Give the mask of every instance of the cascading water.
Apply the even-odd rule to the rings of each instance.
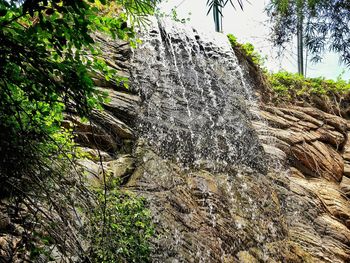
[[[249,106],[253,105],[252,93],[243,80],[242,71],[231,47],[225,35],[216,33],[210,35],[202,34],[187,26],[165,20],[159,20],[151,25],[141,38],[143,42],[139,49],[135,50],[133,60],[132,87],[140,92],[142,99],[141,111],[137,120],[139,135],[151,144],[164,157],[174,159],[186,166],[196,166],[204,164],[209,167],[221,170],[226,167],[237,164],[243,164],[261,171],[265,171],[264,158],[264,153],[256,134],[251,126]]]
[[[203,34],[185,25],[166,20],[154,21],[147,30],[141,34],[142,45],[134,51],[131,70],[131,87],[141,95],[141,103],[139,113],[135,123],[141,143],[136,148],[136,153],[140,158],[139,167],[135,173],[138,179],[128,183],[128,187],[139,190],[148,199],[158,234],[154,242],[152,262],[233,262],[251,248],[257,249],[265,258],[266,245],[283,239],[285,236],[279,208],[271,197],[273,189],[266,173],[267,167],[264,149],[252,124],[256,119],[257,106],[253,98],[253,92],[245,82],[237,59],[225,35],[216,33]]]

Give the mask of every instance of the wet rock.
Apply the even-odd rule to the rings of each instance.
[[[300,185],[313,192],[326,208],[328,213],[336,218],[346,226],[350,229],[350,202],[342,193],[340,189],[338,184],[331,182],[323,180],[316,180],[318,179],[313,180],[301,179],[300,178],[296,179],[291,179],[296,182]]]
[[[341,157],[341,155],[330,146],[323,143],[319,141],[315,141],[310,143],[305,142],[301,144],[297,144],[292,146],[290,155],[291,163],[297,168],[305,175],[312,177],[322,177],[326,179],[326,180],[339,182],[342,179],[344,167],[343,160]]]
[[[109,133],[106,129],[92,122],[83,122],[79,117],[70,115],[72,116],[67,115],[62,125],[66,128],[74,128],[74,132],[77,136],[75,140],[83,147],[88,147],[96,149],[99,149],[103,151],[112,153],[116,151],[119,147],[118,142],[118,137]]]
[[[287,157],[286,153],[275,146],[271,145],[263,144],[264,151],[270,156],[272,160],[277,160],[277,162],[281,162],[281,163],[285,161]]]
[[[259,261],[253,256],[248,252],[246,251],[242,251],[237,254],[239,262],[242,263],[247,263],[249,262],[254,263],[258,263]]]
[[[0,236],[0,259],[4,261],[1,262],[11,262],[12,260],[14,251],[16,247],[16,243],[17,245],[19,241],[19,238],[16,238],[10,235],[5,235],[7,236]]]
[[[328,214],[324,214],[315,219],[315,223],[320,232],[325,234],[326,236],[334,238],[337,241],[339,241],[337,245],[341,248],[342,252],[341,253],[343,259],[345,259],[349,260],[350,258],[350,249],[345,245],[349,242],[350,238],[350,229],[343,224],[337,220],[337,218],[333,216]]]
[[[108,173],[108,177],[113,178],[120,178],[122,184],[124,184],[128,181],[129,177],[135,169],[135,158],[129,155],[125,155],[121,156],[117,159],[106,163],[107,173]]]
[[[106,181],[107,185],[111,180],[116,179],[120,179],[120,183],[124,184],[128,181],[130,174],[134,171],[135,167],[135,158],[129,155],[119,155],[117,158],[110,161],[104,161],[102,162],[90,160],[89,159],[79,160],[79,163],[84,170],[89,184],[95,187],[102,186]]]
[[[113,160],[113,157],[109,154],[106,152],[96,149],[94,149],[86,147],[80,147],[81,150],[86,154],[87,154],[88,158],[89,159],[93,160],[97,162],[101,160],[99,159],[102,159],[102,161],[109,161]]]
[[[0,262],[4,263],[13,262],[23,262],[23,260],[16,260],[14,259],[19,257],[16,255],[16,251],[18,248],[18,244],[20,241],[20,237],[16,237],[12,235],[4,235],[0,236]]]
[[[349,178],[345,176],[344,175],[340,184],[340,188],[341,188],[343,194],[347,196],[347,198],[350,198],[350,178]],[[345,172],[344,173],[345,175]]]
[[[103,169],[107,178],[122,178],[125,188],[145,197],[148,201],[156,228],[156,237],[152,242],[152,262],[159,262],[310,262],[343,263],[350,261],[349,241],[350,213],[349,194],[350,190],[350,143],[348,139],[350,123],[342,118],[313,107],[308,103],[297,102],[308,107],[298,107],[294,105],[261,105],[260,117],[257,109],[251,108],[250,92],[242,81],[242,73],[230,50],[218,47],[204,39],[195,31],[187,32],[181,30],[171,33],[172,28],[158,29],[150,31],[150,42],[136,58],[138,66],[131,70],[132,91],[141,91],[140,96],[128,92],[118,83],[106,81],[100,76],[94,76],[96,85],[110,95],[111,101],[105,105],[107,111],[94,113],[91,127],[82,125],[79,131],[82,136],[80,140],[85,146],[95,147],[91,135],[93,128],[106,146],[102,164],[89,160],[82,161],[92,186],[100,186],[103,181]],[[126,44],[100,39],[108,64],[124,76],[128,76],[130,52]],[[327,105],[313,98],[314,102],[326,109]],[[145,137],[145,141],[139,140],[135,149],[135,141],[138,136]],[[223,65],[216,61],[218,57],[227,63]],[[196,165],[183,165],[189,161]],[[260,77],[256,86],[262,85]],[[143,126],[135,126],[135,120]],[[214,169],[223,166],[227,169]],[[190,43],[189,49],[184,43]],[[196,68],[190,63],[197,63]]]
[[[273,158],[277,154],[273,152],[274,147],[282,151],[285,155],[285,159],[280,162],[290,169],[289,181],[289,187],[299,201],[293,203],[285,202],[284,208],[286,213],[289,236],[292,242],[303,249],[307,254],[301,253],[311,262],[349,262],[349,228],[350,204],[347,196],[348,190],[348,178],[343,175],[348,175],[348,150],[349,146],[347,121],[341,118],[314,108],[306,107],[297,107],[290,105],[282,106],[263,106],[261,114],[269,123],[268,128],[257,121],[254,125],[263,141],[270,144],[265,151]],[[278,154],[279,158],[283,158],[283,154]],[[270,133],[272,136],[265,135]]]
[[[183,262],[191,262],[202,259],[206,262],[226,262],[222,259],[234,259],[243,248],[254,247],[261,253],[265,244],[285,238],[287,233],[283,224],[281,209],[277,196],[269,182],[262,176],[248,169],[238,168],[231,174],[214,173],[204,170],[183,169],[170,161],[162,159],[149,148],[143,146],[138,148],[138,165],[125,187],[130,190],[143,195],[148,199],[157,228],[158,238],[153,241],[154,253],[152,257],[154,262],[164,262],[173,258]],[[270,258],[282,257],[283,252],[279,251]]]
[[[105,110],[106,111],[97,111],[97,110],[93,112],[91,117],[94,122],[103,127],[111,134],[119,138],[124,139],[131,139],[134,137],[134,133],[130,127],[112,115],[112,114]]]
[[[343,157],[344,161],[344,175],[350,177],[350,140],[347,140],[344,146],[344,149],[342,157]],[[349,132],[347,135],[348,139],[349,137]]]
[[[4,211],[0,211],[0,231],[2,231],[8,229],[11,223],[10,217],[8,216],[7,212]]]
[[[126,78],[130,76],[129,72],[130,66],[129,60],[132,52],[130,46],[128,42],[117,39],[111,39],[108,35],[96,33],[94,37],[96,41],[99,45],[102,51],[102,55],[105,59],[107,65],[116,71],[118,76]],[[94,82],[97,87],[111,88],[112,89],[125,91],[126,89],[123,83],[118,82],[113,79],[107,81],[104,76],[98,75],[94,72],[93,77]]]
[[[120,92],[109,89],[101,88],[99,88],[100,91],[105,92],[108,94],[109,102],[108,102],[103,106],[108,110],[117,118],[124,122],[129,123],[133,123],[137,115],[137,110],[139,106],[139,102],[140,100],[139,96],[124,92]]]
[[[106,167],[102,167],[100,162],[98,161],[94,161],[87,159],[81,159],[83,160],[79,160],[78,163],[82,168],[84,171],[85,176],[89,185],[96,187],[101,186],[101,182],[103,182],[103,172],[105,168]]]
[[[247,87],[240,67],[226,36],[215,34],[208,36],[179,24],[174,24],[164,19],[153,24],[142,34],[143,44],[134,52],[131,71],[131,89],[140,92],[141,99],[140,108],[135,128],[140,136],[145,139],[157,149],[157,153],[166,158],[176,159],[185,165],[200,167],[200,163],[221,163],[215,168],[224,170],[228,166],[242,163],[263,173],[267,171],[264,152],[250,121],[252,116],[249,109],[254,107],[252,90]]]

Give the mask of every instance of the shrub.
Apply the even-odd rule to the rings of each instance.
[[[345,81],[340,78],[336,80],[329,80],[321,77],[315,78],[306,78],[301,75],[282,71],[274,74],[269,74],[268,77],[270,83],[273,90],[283,97],[286,98],[293,96],[312,95],[310,94],[321,95],[329,95],[334,94],[344,95],[350,91],[350,83]]]
[[[102,189],[96,190],[99,204],[92,214],[91,221],[91,230],[90,237],[92,245],[92,250],[91,254],[93,262],[115,263],[116,262],[133,262],[137,263],[150,261],[150,249],[149,242],[154,233],[154,229],[151,220],[150,212],[146,207],[146,203],[145,199],[137,197],[133,194],[129,192],[120,190],[117,182],[115,179],[109,186],[107,192]]]
[[[231,45],[233,48],[236,47],[240,49],[254,64],[263,68],[266,58],[263,57],[256,51],[254,46],[250,43],[246,43],[242,44],[238,43],[237,39],[234,35],[230,34],[227,35],[227,36]]]
[[[100,75],[116,83],[121,83],[127,88],[126,79],[118,76],[116,71],[107,66],[100,49],[94,38],[94,33],[101,32],[114,38],[132,41],[135,36],[133,28],[133,22],[143,22],[139,18],[153,13],[157,0],[133,0],[119,1],[93,0],[65,1],[61,0],[0,0],[0,153],[1,157],[0,172],[0,197],[14,198],[19,206],[25,206],[23,219],[23,223],[33,234],[36,230],[41,236],[51,236],[62,255],[77,255],[82,249],[75,235],[76,207],[87,206],[90,192],[81,181],[73,161],[78,157],[71,130],[60,128],[64,112],[72,113],[84,117],[88,117],[92,109],[98,107],[106,98],[95,88],[91,75]],[[34,255],[40,254],[37,249]]]

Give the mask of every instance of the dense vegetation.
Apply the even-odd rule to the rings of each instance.
[[[106,194],[103,189],[96,189],[97,199],[102,203],[106,201],[106,206],[104,210],[100,209],[95,209],[91,216],[91,226],[89,239],[92,240],[91,255],[95,262],[113,263],[116,262],[149,262],[150,251],[149,241],[154,235],[154,230],[149,210],[145,209],[146,203],[143,198],[137,198],[131,193],[125,191],[121,192],[119,189],[119,181],[115,179],[108,183],[108,190]]]
[[[281,102],[293,103],[297,101],[309,100],[314,96],[324,100],[329,100],[330,97],[335,103],[340,103],[341,98],[350,93],[350,81],[345,81],[340,76],[335,80],[326,79],[323,77],[311,78],[305,77],[296,73],[292,73],[284,71],[272,73],[267,70],[264,65],[264,59],[255,49],[251,43],[246,43],[242,44],[237,42],[237,38],[231,34],[228,34],[228,39],[233,48],[238,50],[244,54],[245,58],[253,63],[255,68],[259,69],[259,70],[270,89],[271,87],[271,92],[276,93],[273,97],[276,103]]]
[[[332,80],[326,79],[322,77],[314,78],[307,78],[300,75],[282,71],[274,74],[269,74],[269,81],[274,91],[278,92],[281,96],[285,96],[290,97],[293,93],[295,97],[296,96],[305,94],[308,95],[314,94],[321,95],[326,95],[332,93],[337,93],[341,95],[347,94],[350,90],[350,83],[340,78],[336,80]]]
[[[132,28],[125,25],[129,14],[146,14],[150,12],[154,1],[120,1],[126,11],[121,12],[121,7],[115,7],[117,15],[110,15],[104,12],[105,6],[99,1],[27,1],[0,1],[0,67],[0,124],[1,138],[0,153],[6,165],[1,165],[0,178],[7,184],[13,184],[22,177],[30,164],[25,160],[40,159],[40,156],[31,156],[40,154],[44,157],[49,156],[58,149],[64,147],[64,143],[71,143],[70,138],[60,126],[64,111],[73,111],[82,116],[87,116],[92,108],[98,106],[105,96],[97,91],[90,76],[90,72],[100,72],[108,79],[113,78],[118,80],[118,76],[108,67],[99,55],[99,49],[94,42],[92,32],[99,31],[124,39],[133,39],[134,35]]]
[[[127,194],[120,194],[117,186],[110,194],[104,187],[103,193],[104,199],[99,197],[101,192],[88,189],[81,180],[82,175],[73,162],[82,155],[74,144],[71,128],[64,129],[61,125],[64,113],[88,118],[93,108],[101,108],[100,104],[107,97],[95,89],[92,76],[97,74],[105,76],[106,80],[112,79],[116,83],[123,83],[127,89],[127,80],[118,76],[103,60],[99,46],[94,40],[94,33],[99,32],[134,43],[133,23],[142,23],[147,15],[153,13],[157,0],[130,0],[122,1],[90,0],[86,1],[46,0],[0,0],[0,152],[1,158],[0,173],[0,196],[14,201],[16,212],[22,207],[26,213],[24,223],[32,229],[26,233],[25,238],[30,245],[31,257],[46,255],[49,261],[52,246],[57,247],[66,257],[71,252],[94,262],[135,262],[146,261],[148,254],[147,244],[149,221],[144,202]],[[83,210],[90,217],[92,233],[87,233],[93,244],[93,250],[89,255],[85,253],[73,229],[76,222],[73,214]],[[115,233],[113,242],[110,242],[113,235],[106,241],[106,234]],[[111,258],[110,252],[118,248],[122,249]],[[130,220],[138,212],[140,216]],[[124,220],[129,220],[128,225],[123,224]],[[74,240],[72,245],[66,240]]]

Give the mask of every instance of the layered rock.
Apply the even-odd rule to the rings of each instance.
[[[289,178],[291,191],[303,198],[301,202],[311,201],[310,207],[319,209],[308,221],[301,222],[298,218],[289,222],[289,237],[311,254],[314,262],[348,262],[350,258],[350,249],[349,245],[350,235],[350,202],[348,198],[349,180],[347,172],[347,156],[349,144],[348,136],[349,122],[341,117],[324,112],[316,108],[287,105],[282,106],[262,105],[260,114],[269,125],[267,126],[258,121],[254,122],[254,126],[259,130],[262,142],[270,144],[265,146],[273,159],[279,158],[290,171]],[[276,155],[281,150],[283,154]]]
[[[153,249],[152,262],[314,262],[341,263],[350,261],[350,143],[348,136],[350,129],[349,122],[343,118],[313,107],[299,107],[287,104],[277,105],[270,103],[266,97],[274,97],[270,94],[263,95],[266,100],[252,116],[258,116],[251,124],[256,128],[251,138],[255,138],[257,133],[260,139],[255,148],[262,144],[269,158],[266,162],[270,169],[256,169],[247,162],[227,165],[220,172],[205,162],[194,167],[185,166],[173,159],[160,155],[154,145],[139,139],[134,120],[139,115],[141,96],[121,88],[120,83],[104,80],[96,75],[96,86],[110,94],[111,100],[105,106],[106,110],[94,112],[89,122],[85,123],[73,115],[67,115],[65,126],[73,124],[78,140],[92,158],[80,161],[81,166],[85,167],[91,185],[98,186],[106,179],[117,177],[122,178],[123,188],[145,197],[148,201],[157,233],[152,242]],[[6,211],[0,210],[0,262],[8,262],[18,257],[17,247],[23,230]],[[109,41],[97,36],[103,44],[108,63],[124,76],[129,76],[131,52],[125,43]],[[267,92],[260,76],[256,91]],[[102,168],[107,173],[107,178],[102,178]],[[215,54],[207,50],[210,55]]]
[[[153,242],[153,262],[340,262],[349,262],[350,258],[349,204],[350,180],[350,143],[348,139],[349,123],[343,118],[310,106],[304,107],[287,104],[277,106],[266,99],[254,116],[259,116],[253,123],[266,152],[270,157],[268,174],[264,175],[244,166],[227,166],[225,171],[215,172],[205,163],[195,168],[189,168],[163,157],[147,142],[134,139],[135,132],[130,128],[137,109],[137,102],[125,108],[125,95],[108,90],[115,94],[112,105],[107,107],[108,112],[128,126],[125,133],[134,135],[129,139],[121,140],[122,144],[133,141],[133,147],[128,146],[126,152],[117,150],[112,160],[104,159],[103,166],[109,175],[123,178],[124,187],[147,198],[156,225],[157,235]],[[85,166],[89,167],[95,185],[101,183],[101,166],[87,162]],[[258,85],[257,93],[268,90],[265,86]],[[120,128],[114,128],[114,133],[121,139]],[[139,101],[136,95],[131,95],[135,102]],[[118,125],[119,121],[112,121]]]

